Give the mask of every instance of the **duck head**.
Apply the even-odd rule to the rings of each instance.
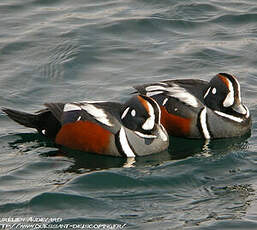
[[[129,129],[133,130],[134,131],[139,135],[143,137],[154,138],[154,133],[158,124],[160,127],[160,109],[159,105],[155,102],[155,100],[147,96],[143,95],[135,95],[126,102],[123,107],[121,113],[120,117],[123,125]]]
[[[204,101],[207,106],[208,107],[213,110],[221,112],[235,116],[243,117],[244,116],[249,116],[249,112],[248,108],[244,105],[242,103],[241,98],[240,85],[238,81],[235,76],[225,73],[220,73],[218,74],[212,78],[206,91],[204,95]]]

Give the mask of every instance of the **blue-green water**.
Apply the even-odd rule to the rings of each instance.
[[[72,223],[79,224],[126,224],[125,229],[257,229],[257,121],[256,99],[257,75],[257,5],[255,0],[233,1],[211,0],[207,1],[185,0],[101,0],[74,1],[46,0],[0,0],[0,106],[16,108],[32,112],[39,109],[44,102],[89,100],[87,99],[123,101],[127,99],[132,91],[132,85],[168,79],[183,78],[197,78],[208,80],[218,72],[228,72],[238,76],[242,90],[243,100],[251,111],[253,122],[252,135],[247,138],[212,141],[208,143],[171,138],[171,146],[169,150],[160,154],[139,158],[132,162],[122,159],[92,155],[84,153],[70,152],[65,156],[50,143],[39,137],[33,130],[17,125],[0,112],[0,224],[6,224],[5,217],[27,218],[32,217],[60,218],[58,224]]]

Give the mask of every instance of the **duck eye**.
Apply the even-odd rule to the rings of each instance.
[[[212,94],[216,94],[217,91],[216,88],[213,88],[212,90]]]

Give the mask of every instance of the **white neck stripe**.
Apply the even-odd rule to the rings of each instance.
[[[201,111],[200,116],[200,122],[202,129],[205,139],[209,139],[211,138],[207,125],[207,114],[206,107],[203,107],[205,108]]]
[[[130,148],[127,138],[125,131],[123,127],[121,127],[119,134],[119,141],[121,145],[121,147],[123,151],[126,155],[128,157],[135,157],[135,155],[131,148]]]

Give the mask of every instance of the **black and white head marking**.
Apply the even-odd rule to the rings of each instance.
[[[238,114],[247,116],[248,110],[242,103],[241,100],[241,92],[240,85],[238,81],[235,76],[224,73],[222,73],[218,75],[223,82],[227,85],[230,92],[226,98],[223,103],[224,107],[230,107]]]
[[[209,87],[204,95],[204,99],[207,97],[211,89],[211,87]]]
[[[153,107],[147,100],[146,103],[148,108],[148,112],[149,116],[143,124],[142,127],[142,129],[147,130],[152,130],[154,128],[155,122],[155,116]]]
[[[136,134],[141,137],[146,138],[156,138],[156,135],[153,135],[152,132],[155,128],[156,124],[160,124],[160,113],[161,113],[159,105],[155,102],[155,100],[147,96],[142,95],[138,95],[133,97],[124,104],[124,107],[121,112],[121,120],[123,125],[128,128],[135,131]]]
[[[228,79],[225,81],[227,82],[227,86],[229,91],[224,101],[223,102],[223,106],[225,107],[229,107],[233,105],[234,103],[235,98],[234,97],[234,89],[232,84],[230,80]]]
[[[230,118],[235,121],[239,122],[240,119],[237,119],[237,116],[243,116],[247,117],[248,109],[242,104],[241,99],[240,86],[238,81],[235,76],[230,75],[225,73],[220,73],[215,76],[210,82],[210,86],[206,91],[204,95],[205,104],[214,111],[218,111],[219,115],[224,114],[228,115],[227,118],[231,117]],[[232,118],[235,117],[236,119]]]
[[[124,111],[121,116],[121,119],[124,119],[126,116],[130,109],[130,107],[127,107]]]

